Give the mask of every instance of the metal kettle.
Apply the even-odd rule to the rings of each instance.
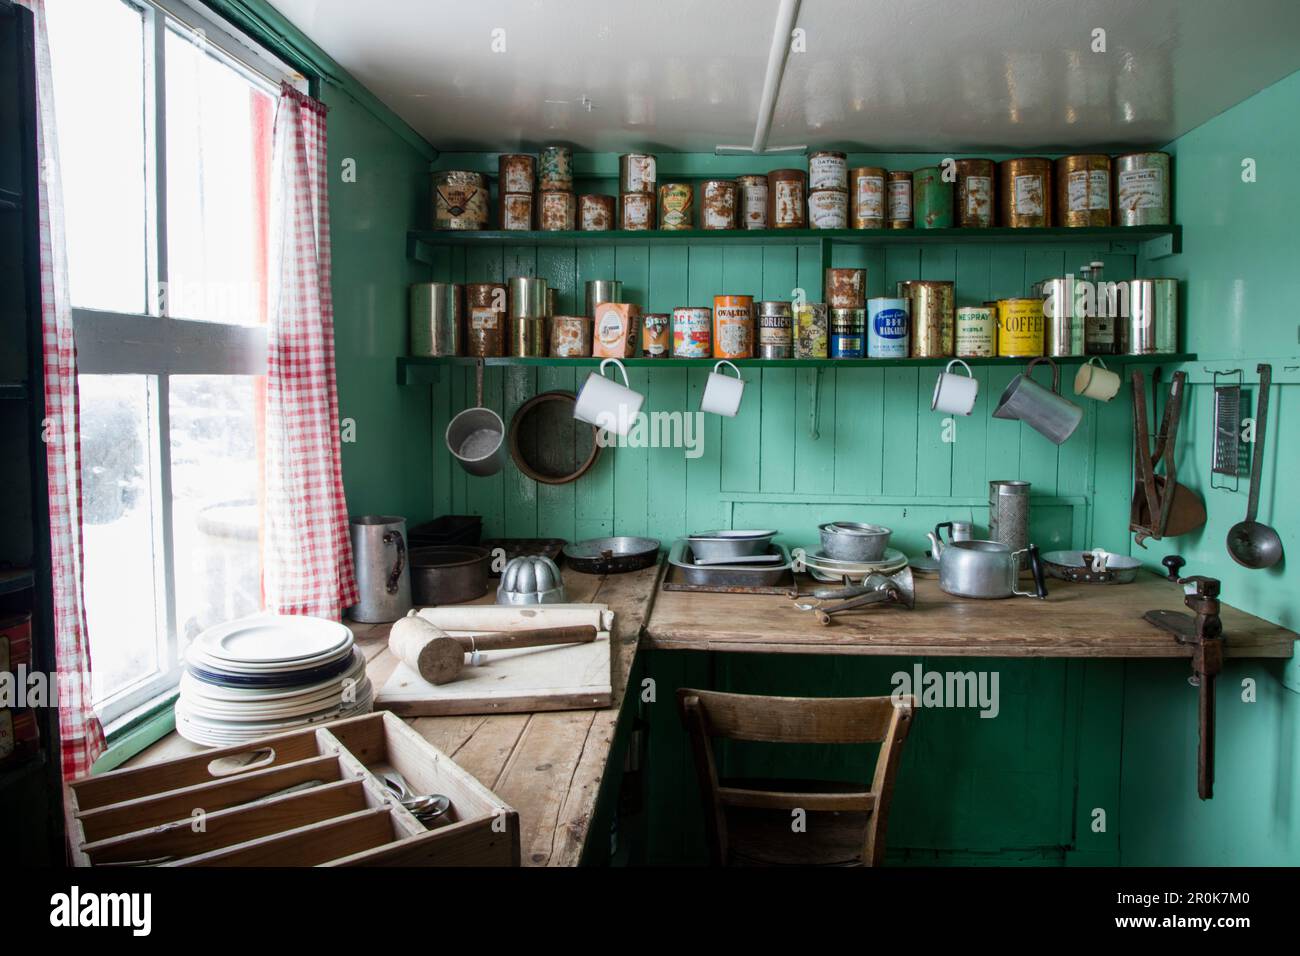
[[[972,540],[973,534],[973,524],[968,521],[947,521],[936,525],[934,531],[926,534],[931,546],[930,553],[935,560],[939,560],[946,546],[942,536],[943,529],[948,529],[949,535],[949,543]]]
[[[1046,598],[1047,592],[1043,569],[1036,545],[1029,545],[1026,549],[1014,551],[1000,542],[984,540],[954,541],[944,548],[939,559],[939,582],[941,590],[955,596],[980,599],[996,599],[1018,596]],[[1022,591],[1017,588],[1019,572],[1019,555],[1027,552],[1036,588],[1032,591]]]

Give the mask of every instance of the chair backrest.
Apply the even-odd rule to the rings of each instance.
[[[863,821],[861,831],[862,863],[873,866],[883,862],[885,832],[899,760],[914,715],[915,701],[913,697],[813,698],[747,695],[683,688],[678,690],[678,704],[690,738],[704,807],[711,854],[716,864],[725,864],[731,858],[727,811],[731,808],[841,812]],[[881,743],[870,790],[821,791],[727,786],[720,782],[711,740],[718,737],[746,741],[829,744]]]

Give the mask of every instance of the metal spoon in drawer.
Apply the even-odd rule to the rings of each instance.
[[[409,811],[419,821],[427,826],[433,821],[444,815],[450,808],[450,799],[441,794],[415,795],[399,772],[389,771],[383,774],[384,783],[397,796],[403,807]]]

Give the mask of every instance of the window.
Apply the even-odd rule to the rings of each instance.
[[[107,723],[175,685],[187,642],[207,626],[261,609],[264,372],[271,138],[278,83],[288,69],[177,0],[66,0],[47,5],[73,313],[78,350],[81,423],[85,589],[95,706]]]

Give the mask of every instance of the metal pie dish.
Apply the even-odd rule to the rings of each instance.
[[[830,522],[819,526],[822,553],[829,558],[842,561],[875,562],[882,560],[887,551],[892,529],[877,525],[853,522]]]
[[[657,539],[629,536],[615,536],[570,543],[563,548],[563,554],[572,569],[583,573],[596,574],[623,573],[642,569],[653,565],[657,559],[660,543]]]
[[[695,563],[713,564],[746,557],[762,556],[770,551],[773,538],[779,533],[774,530],[732,530],[722,529],[691,534],[682,539],[689,544]]]

